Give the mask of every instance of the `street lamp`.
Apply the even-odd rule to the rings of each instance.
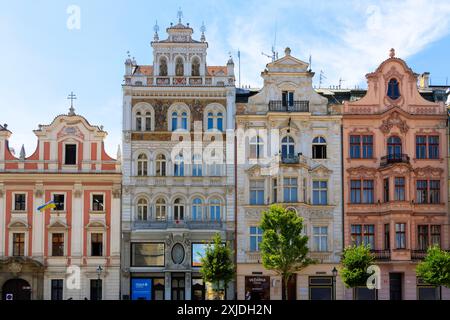
[[[101,265],[98,265],[97,270],[96,268],[97,277],[98,275],[97,288],[97,299],[95,300],[101,300],[100,296],[101,296],[100,288],[100,284],[101,276],[103,269]]]
[[[333,279],[333,300],[336,300],[336,278],[338,273],[338,269],[337,271],[336,267],[333,267],[332,271]]]

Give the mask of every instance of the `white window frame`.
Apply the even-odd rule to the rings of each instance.
[[[329,252],[329,240],[330,242],[329,235],[329,231],[330,229],[328,225],[313,225],[312,228],[312,242],[313,240],[312,246],[313,252]],[[326,237],[326,250],[322,250],[321,245],[322,241],[321,241],[323,237]],[[322,234],[321,232],[321,228],[327,228],[327,232],[326,235]],[[315,244],[317,236],[319,238],[319,242],[318,248],[315,248]],[[319,234],[316,234],[314,231],[315,228],[319,228]]]
[[[78,156],[79,158],[79,141],[72,139],[71,140],[63,142],[62,158],[61,160],[62,166],[69,167],[75,167],[79,165]],[[75,145],[76,147],[76,158],[75,156],[76,163],[74,164],[67,164],[65,163],[66,145]]]
[[[18,233],[23,233],[24,235],[24,253],[23,257],[28,257],[28,238],[29,234],[28,231],[24,230],[23,228],[19,228],[17,229],[11,229],[9,233],[9,254],[12,258],[13,256],[13,250],[14,246],[13,239],[13,234]]]
[[[49,231],[48,246],[48,257],[55,258],[65,258],[67,255],[67,238],[68,236],[66,231],[64,230],[59,230],[56,229]],[[52,242],[53,234],[57,234],[55,233],[62,233],[64,236],[64,241],[63,256],[55,256],[53,255],[52,246]]]
[[[12,192],[12,207],[11,205],[12,210],[10,211],[14,212],[21,213],[26,213],[28,209],[28,192],[24,191],[15,191],[17,192]],[[15,198],[16,194],[25,194],[25,210],[16,210],[15,207]]]
[[[90,212],[93,213],[105,213],[106,211],[106,196],[105,192],[90,192]],[[103,197],[103,210],[93,210],[93,196],[95,195],[102,195]]]
[[[64,206],[63,210],[56,210],[56,208],[52,208],[51,211],[54,212],[63,213],[67,212],[67,192],[51,192],[51,200],[54,200],[54,195],[64,195]]]
[[[96,258],[105,257],[106,255],[106,239],[105,234],[106,234],[105,230],[101,229],[93,229],[88,231],[88,242],[87,240],[88,246],[87,250],[88,256],[89,257]],[[92,253],[92,234],[102,234],[102,255],[100,256],[93,256]]]

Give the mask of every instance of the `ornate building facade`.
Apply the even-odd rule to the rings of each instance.
[[[234,242],[234,196],[233,139],[227,139],[228,133],[233,137],[235,107],[234,64],[230,58],[226,66],[207,66],[207,44],[202,26],[200,40],[193,39],[193,29],[187,24],[183,24],[180,17],[178,23],[167,28],[168,37],[160,41],[156,25],[154,39],[151,44],[153,51],[153,65],[138,65],[132,58],[125,62],[125,83],[123,87],[123,174],[122,221],[122,297],[126,299],[208,299],[208,291],[199,274],[200,256],[206,242],[210,242],[215,233],[219,233],[224,241]],[[234,287],[232,283],[227,292],[227,298],[234,298]]]
[[[428,246],[436,244],[445,249],[449,248],[448,180],[446,110],[443,102],[426,101],[421,95],[417,87],[417,76],[404,61],[396,57],[393,48],[389,57],[374,72],[367,75],[368,89],[364,97],[357,101],[345,101],[343,119],[344,197],[345,219],[344,231],[345,245],[360,244],[369,244],[377,257],[377,264],[381,269],[381,288],[375,292],[363,289],[346,290],[346,298],[387,299],[395,300],[406,299],[448,299],[450,290],[431,287],[416,277],[415,268],[418,262],[423,259]]]
[[[304,233],[310,237],[309,244],[311,257],[317,259],[319,263],[307,267],[292,278],[288,287],[289,299],[340,299],[343,294],[343,284],[333,271],[339,264],[343,241],[342,237],[341,138],[341,115],[328,107],[326,99],[315,92],[312,86],[313,73],[308,68],[308,64],[292,56],[290,48],[286,48],[285,56],[268,64],[261,75],[264,80],[264,87],[257,93],[239,93],[236,104],[237,152],[237,244],[237,299],[281,299],[284,291],[281,278],[274,273],[264,269],[261,263],[259,245],[262,235],[259,225],[262,212],[268,209],[269,205],[276,203],[296,212],[304,218],[305,228]]]
[[[103,141],[107,134],[102,127],[93,126],[71,108],[69,114],[59,115],[48,125],[40,125],[34,132],[38,139],[37,147],[33,154],[27,157],[23,146],[18,158],[11,149],[8,143],[11,133],[6,126],[0,126],[0,285],[2,300],[39,299],[119,299],[120,257],[120,216],[121,168],[120,159],[116,160],[108,156],[104,150]],[[56,207],[40,212],[37,208],[52,199]]]

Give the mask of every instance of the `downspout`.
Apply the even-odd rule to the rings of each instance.
[[[237,300],[237,141],[236,130],[234,133],[234,202],[234,236],[234,259],[236,271],[235,274],[235,293],[234,291],[235,300]],[[235,124],[235,129],[236,127],[236,122]]]
[[[344,225],[345,216],[344,209],[344,203],[345,199],[344,194],[344,158],[343,151],[344,153],[343,146],[343,138],[344,140],[343,133],[343,120],[341,123],[341,153],[340,151],[341,157],[341,197],[342,217],[341,229],[342,239],[342,251],[344,248],[344,238],[345,240],[344,231],[345,230]]]

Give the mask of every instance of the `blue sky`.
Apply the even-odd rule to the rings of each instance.
[[[430,71],[432,84],[444,83],[450,75],[450,2],[417,0],[395,1],[290,1],[285,0],[267,1],[171,1],[105,1],[101,0],[79,1],[22,0],[12,1],[0,0],[0,38],[2,45],[0,64],[2,75],[0,79],[0,123],[7,123],[13,134],[11,142],[17,153],[23,143],[28,156],[35,150],[36,140],[32,131],[40,124],[49,124],[57,114],[67,113],[69,102],[65,99],[72,89],[78,97],[75,104],[76,112],[82,114],[93,124],[103,125],[109,135],[105,141],[108,152],[114,156],[121,139],[121,86],[127,49],[139,64],[152,64],[150,42],[153,37],[153,27],[157,19],[160,29],[160,38],[165,38],[165,28],[172,22],[176,22],[177,8],[182,7],[184,22],[189,22],[194,29],[194,37],[200,37],[199,28],[204,20],[206,27],[206,38],[209,44],[208,65],[225,65],[230,51],[236,60],[237,49],[241,49],[241,84],[261,87],[260,73],[269,59],[260,52],[269,53],[276,35],[275,47],[282,57],[285,46],[290,46],[293,55],[307,62],[312,54],[312,68],[316,73],[314,84],[318,85],[318,75],[321,69],[325,75],[324,86],[337,85],[340,78],[344,79],[343,87],[365,86],[365,74],[371,71],[388,56],[388,50],[394,46],[398,56],[405,59],[416,73]],[[67,9],[72,4],[80,7],[80,30],[67,29]]]

